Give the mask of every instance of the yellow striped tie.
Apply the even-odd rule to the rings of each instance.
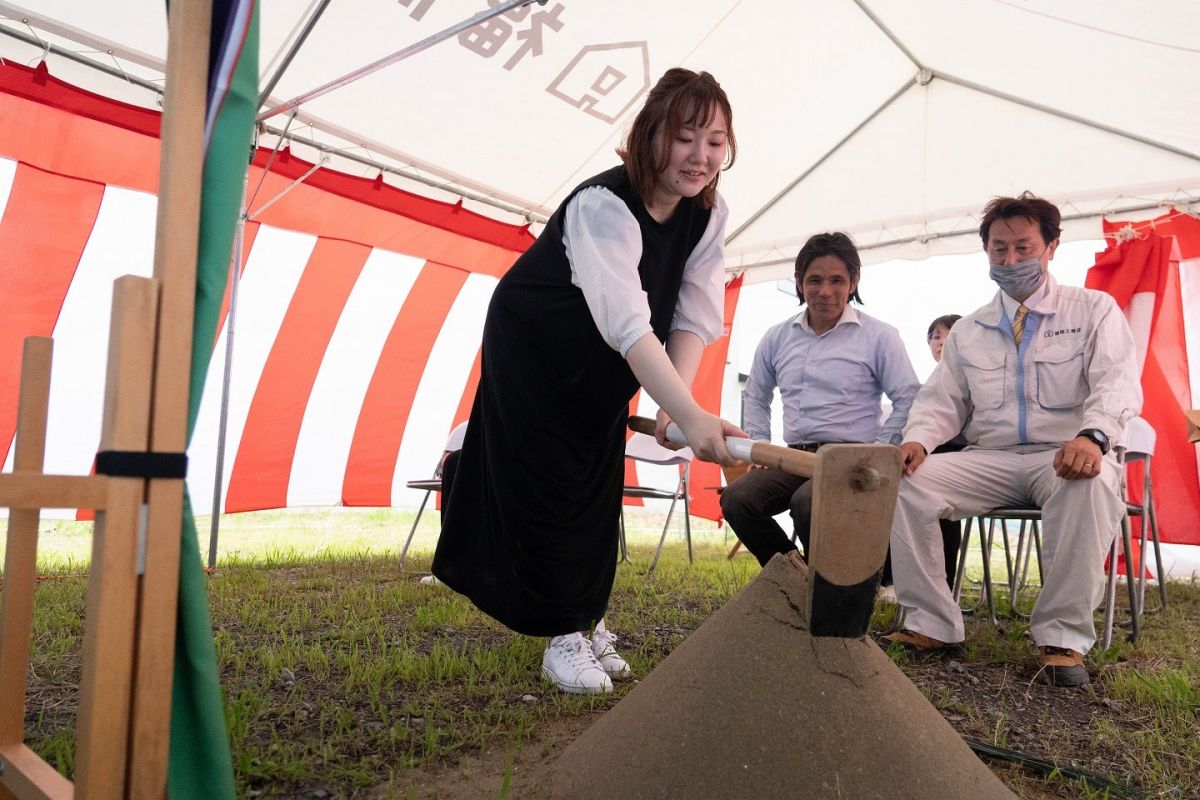
[[[1025,325],[1027,315],[1029,310],[1025,305],[1021,304],[1015,312],[1012,322],[1012,329],[1015,342],[1019,346],[1021,342]]]

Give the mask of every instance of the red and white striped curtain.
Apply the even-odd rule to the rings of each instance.
[[[524,227],[507,225],[370,180],[320,169],[260,214],[254,213],[312,166],[283,152],[258,190],[244,238],[222,485],[226,511],[308,505],[408,505],[406,480],[430,474],[452,425],[466,417],[478,372],[478,350],[484,311],[496,280],[533,239]],[[45,72],[7,64],[0,68],[0,286],[5,314],[0,315],[0,453],[11,470],[21,340],[31,334],[55,337],[46,471],[70,474],[88,473],[98,444],[113,279],[124,274],[151,274],[158,157],[158,114],[91,95],[57,81]],[[221,324],[190,456],[189,489],[202,513],[212,497],[227,324]],[[258,186],[268,154],[259,151],[250,175],[251,193]]]
[[[1200,352],[1200,220],[1176,212],[1143,222],[1105,222],[1105,234],[1111,243],[1088,272],[1086,285],[1112,294],[1127,316],[1137,346],[1144,399],[1141,415],[1157,430],[1152,472],[1157,516],[1163,541],[1169,543],[1165,550],[1165,569],[1186,577],[1200,565],[1200,448],[1187,441],[1185,412],[1197,405],[1191,389],[1195,382],[1190,373],[1189,352]],[[1141,464],[1130,466],[1130,496],[1136,502],[1141,500]]]

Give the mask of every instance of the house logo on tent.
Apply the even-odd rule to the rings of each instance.
[[[610,124],[615,123],[651,86],[647,41],[589,45],[583,48],[545,90],[581,110]]]

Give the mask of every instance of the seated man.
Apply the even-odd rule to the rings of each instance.
[[[1111,448],[1141,405],[1135,346],[1124,316],[1109,294],[1057,284],[1046,270],[1058,244],[1061,216],[1055,205],[1026,193],[1018,198],[995,198],[984,210],[980,233],[999,291],[991,302],[959,321],[945,343],[941,361],[916,398],[904,434],[905,477],[900,488],[892,532],[891,553],[897,597],[906,614],[907,629],[886,637],[917,650],[936,650],[964,640],[963,618],[944,581],[938,520],[971,517],[997,507],[1033,505],[1041,507],[1045,540],[1042,550],[1044,585],[1031,618],[1031,635],[1040,652],[1043,679],[1057,686],[1077,686],[1089,681],[1082,657],[1096,641],[1093,614],[1103,595],[1104,561],[1122,515],[1119,466]],[[968,442],[966,450],[925,456],[962,429]]]
[[[784,436],[788,446],[812,452],[827,442],[870,442],[897,443],[919,383],[896,328],[849,307],[850,298],[862,303],[857,293],[862,261],[849,237],[842,232],[813,235],[799,251],[795,271],[796,289],[806,310],[768,330],[757,349],[743,396],[744,429],[753,439],[771,439],[771,404],[776,386],[780,389],[783,405]],[[794,546],[772,517],[790,509],[797,538],[808,549],[812,489],[807,479],[778,471],[752,468],[726,488],[721,497],[722,512],[736,534],[763,566],[774,554],[794,551]],[[892,411],[885,423],[880,423],[881,396],[884,392],[892,402]]]

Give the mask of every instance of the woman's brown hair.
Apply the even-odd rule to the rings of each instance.
[[[724,91],[712,75],[703,71],[698,73],[684,68],[672,68],[663,75],[651,90],[645,104],[636,116],[625,143],[617,152],[624,163],[634,189],[645,204],[649,205],[659,176],[668,166],[670,155],[670,143],[684,126],[709,126],[718,108],[725,118],[728,149],[727,162],[722,169],[729,169],[736,157],[736,140],[733,129],[731,105]],[[720,171],[697,197],[703,208],[713,208]],[[662,133],[660,152],[655,152],[654,139],[660,129]]]

